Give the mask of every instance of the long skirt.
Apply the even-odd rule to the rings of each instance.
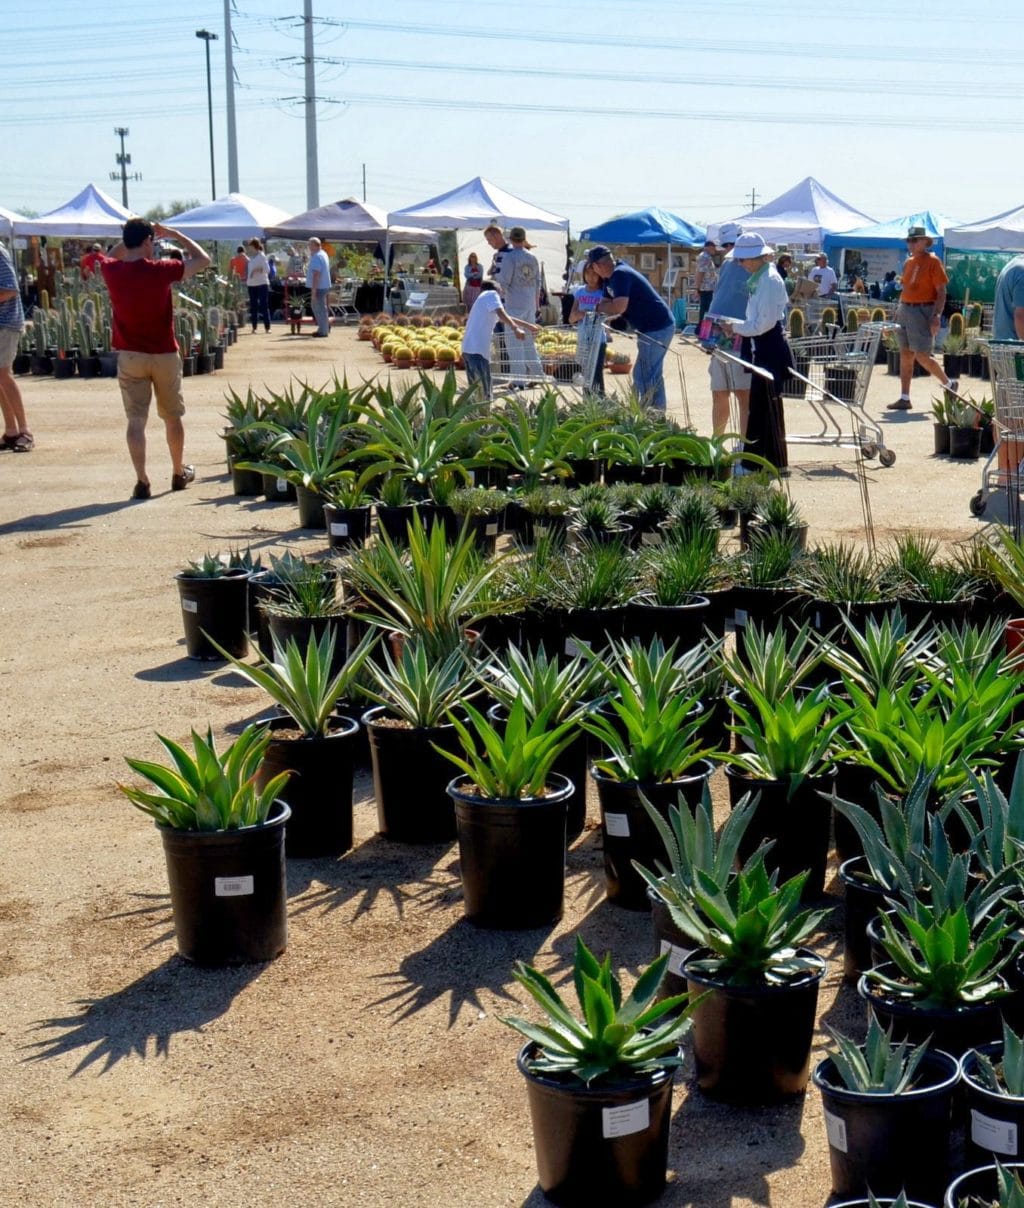
[[[751,339],[751,363],[771,372],[773,380],[769,381],[757,374],[751,374],[750,408],[745,447],[747,451],[763,458],[780,470],[788,466],[784,417],[781,396],[781,388],[793,366],[790,350],[780,322],[773,329]]]

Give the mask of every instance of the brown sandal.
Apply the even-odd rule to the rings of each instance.
[[[32,451],[34,447],[34,439],[31,433],[26,431],[12,436],[5,435],[3,439],[3,446],[13,452],[22,453]]]

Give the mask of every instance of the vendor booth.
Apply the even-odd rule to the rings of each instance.
[[[889,221],[826,234],[822,248],[840,276],[851,267],[849,261],[855,259],[862,265],[859,274],[867,284],[883,281],[886,273],[892,271],[899,273],[907,256],[906,233],[911,227],[921,226],[934,241],[932,250],[941,260],[944,252],[944,232],[956,221],[946,216],[926,210],[899,217]]]
[[[643,274],[672,307],[673,300],[685,299],[690,291],[695,288],[695,261],[707,237],[706,230],[656,206],[617,217],[581,232],[580,241],[609,245],[623,259]]]
[[[241,242],[255,237],[263,240],[267,227],[288,217],[287,211],[239,193],[230,193],[224,197],[182,212],[165,220],[166,224],[195,240],[226,241]]]
[[[1024,251],[1024,205],[972,224],[947,228],[945,261],[950,280],[949,291],[951,298],[987,303],[994,302],[995,283],[999,272],[1008,260]]]
[[[123,226],[132,213],[91,183],[62,206],[38,218],[16,220],[13,225],[14,234],[19,236],[78,237],[106,238],[113,242],[120,238]]]
[[[819,249],[827,234],[870,224],[875,220],[850,205],[809,176],[781,195],[753,210],[728,221],[740,224],[745,232],[757,232],[769,243],[783,245],[791,250]],[[717,230],[711,228],[712,237],[717,236]]]

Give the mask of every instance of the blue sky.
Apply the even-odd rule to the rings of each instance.
[[[320,203],[362,194],[365,164],[367,199],[389,210],[408,206],[478,175],[570,219],[573,232],[627,210],[658,204],[701,224],[720,222],[780,193],[810,174],[857,208],[881,220],[928,207],[968,223],[1024,203],[1021,51],[1024,7],[1016,0],[907,5],[887,0],[833,6],[817,0],[727,0],[688,4],[637,0],[571,0],[484,5],[456,0],[391,0],[376,6],[341,0],[315,0]],[[5,0],[5,142],[0,206],[45,211],[64,202],[90,180],[118,199],[115,126],[129,127],[127,149],[142,180],[129,182],[129,203],[137,211],[178,198],[210,199],[210,174],[203,27],[220,35],[211,45],[217,193],[227,193],[223,0],[111,0],[100,10],[79,0]],[[295,213],[307,206],[300,0],[233,0],[240,191]]]

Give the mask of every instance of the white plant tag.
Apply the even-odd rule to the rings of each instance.
[[[680,976],[685,976],[682,967],[684,962],[691,954],[691,950],[677,946],[665,939],[661,939],[659,956],[669,952],[667,971]]]
[[[330,526],[330,533],[334,536],[349,536],[349,527],[347,523],[341,522],[332,522]]]
[[[195,600],[185,598],[181,603],[183,611],[194,613],[198,613],[198,602]]]
[[[659,532],[645,532],[641,534],[641,544],[644,546],[651,546],[663,544],[663,535]]]
[[[971,1140],[980,1147],[1002,1155],[1016,1156],[1018,1152],[1018,1128],[1013,1123],[988,1117],[973,1108],[971,1114]]]
[[[571,658],[577,656],[584,649],[589,651],[591,648],[591,644],[585,641],[567,637],[564,648],[566,656]]]
[[[254,878],[251,874],[246,876],[224,877],[215,877],[215,896],[220,897],[247,896],[254,894]]]
[[[277,493],[286,493],[288,488],[288,481],[280,477],[275,480],[275,489]]]
[[[748,614],[746,610],[740,609],[736,609],[734,616],[734,624],[738,627],[745,626],[748,622]]]
[[[493,536],[497,536],[499,527],[497,522],[485,524],[485,535],[489,537]]]
[[[603,1108],[602,1132],[605,1139],[631,1135],[643,1131],[649,1127],[650,1119],[649,1101],[645,1099],[635,1103]]]
[[[475,470],[471,469],[467,471],[470,485],[474,486],[476,485]]]
[[[629,837],[630,833],[628,816],[624,814],[606,813],[604,817],[605,831],[609,836],[618,837]]]
[[[848,1152],[847,1134],[845,1120],[825,1110],[824,1115],[828,1143],[834,1148],[844,1154]]]

